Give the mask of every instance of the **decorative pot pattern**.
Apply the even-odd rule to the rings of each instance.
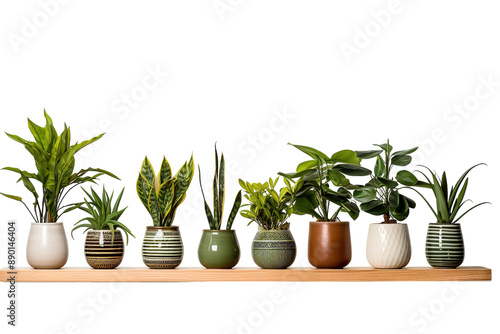
[[[411,256],[411,246],[408,228],[406,224],[400,223],[395,224],[370,224],[369,228],[367,244],[367,259],[372,267],[382,269],[399,269],[404,267],[409,263]]]
[[[252,256],[255,263],[260,267],[264,269],[285,269],[292,265],[296,257],[296,244],[294,238],[289,230],[259,230],[256,235],[252,243]]]
[[[183,257],[183,244],[178,226],[163,227],[149,226],[146,231],[142,251],[144,264],[152,269],[173,269],[177,267],[181,264]]]
[[[68,259],[68,245],[63,223],[32,223],[29,234],[27,246],[27,260],[30,266],[36,269],[60,269],[65,265]]]
[[[85,244],[85,254],[87,262],[93,269],[114,269],[120,265],[124,256],[124,244],[121,232],[119,230],[115,230],[113,241],[113,233],[109,230],[104,230],[98,231],[92,230],[94,231],[88,231]]]
[[[337,269],[345,267],[350,263],[352,255],[351,244],[350,231],[348,222],[310,222],[309,234],[308,255],[309,262],[315,267],[320,268],[330,268]]]
[[[240,249],[235,230],[203,230],[202,236],[198,251],[199,262],[207,269],[231,269],[238,264],[240,257]]]
[[[426,241],[426,257],[428,262],[432,267],[441,268],[455,268],[459,266],[463,263],[465,253],[463,237],[460,224],[443,224],[431,223],[429,226]]]

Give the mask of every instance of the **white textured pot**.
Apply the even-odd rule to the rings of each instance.
[[[36,269],[59,269],[66,264],[68,257],[68,245],[63,223],[32,223],[28,239],[27,250],[27,260],[30,266]]]
[[[395,224],[370,224],[368,233],[367,248],[367,260],[372,267],[382,269],[397,269],[405,267],[409,263],[411,256],[411,246],[408,228],[406,224],[400,223]]]

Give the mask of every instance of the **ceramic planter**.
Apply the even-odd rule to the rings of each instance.
[[[183,258],[183,244],[178,226],[163,227],[149,226],[146,231],[142,249],[143,261],[145,265],[152,269],[173,269],[179,266]]]
[[[85,255],[88,265],[95,269],[113,269],[119,266],[123,260],[124,252],[124,244],[121,232],[119,230],[115,230],[113,241],[113,233],[109,230],[104,230],[96,231],[92,230],[87,233],[85,245]]]
[[[30,266],[36,269],[59,269],[66,264],[68,257],[68,245],[63,223],[32,223],[29,234],[27,246],[27,260]]]
[[[309,261],[314,267],[321,268],[328,268],[339,269],[345,267],[350,263],[352,254],[351,247],[351,240],[350,235],[349,222],[310,222],[309,233],[308,255]]]
[[[426,241],[426,257],[428,262],[432,267],[441,268],[455,268],[461,265],[464,259],[465,252],[463,238],[460,224],[443,224],[431,223],[429,226]]]
[[[296,244],[290,230],[259,230],[256,235],[252,243],[252,256],[255,263],[260,267],[264,269],[285,269],[292,265],[296,257]]]
[[[386,269],[399,269],[404,267],[409,263],[411,256],[411,245],[409,236],[408,225],[401,223],[393,223],[389,224],[371,224],[369,228],[367,246],[367,259],[371,266],[375,268]]]
[[[240,249],[235,230],[203,230],[202,236],[198,251],[199,262],[207,269],[231,269],[238,264],[240,257]]]

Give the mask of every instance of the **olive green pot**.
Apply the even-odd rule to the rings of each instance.
[[[292,265],[296,257],[296,244],[294,238],[289,230],[259,230],[256,235],[252,243],[252,256],[255,263],[260,267],[264,269],[285,269]]]
[[[235,230],[203,230],[203,231],[198,251],[199,262],[207,269],[230,269],[237,265],[240,259],[240,249]]]

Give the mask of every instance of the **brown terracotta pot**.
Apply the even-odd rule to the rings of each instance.
[[[350,263],[352,254],[351,249],[351,240],[350,235],[349,222],[310,222],[308,254],[309,261],[314,267],[321,268],[329,268],[338,269],[343,268]]]

